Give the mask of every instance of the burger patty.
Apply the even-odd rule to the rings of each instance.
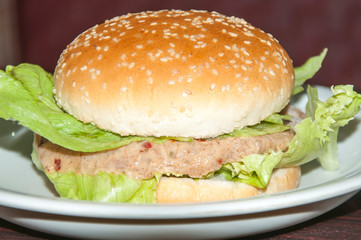
[[[45,140],[36,134],[35,141],[35,145],[38,151],[38,155],[45,171],[50,173],[57,172],[66,172],[70,171],[79,174],[87,174],[92,175],[99,172],[116,173],[114,174],[124,173],[128,176],[135,179],[148,179],[154,176],[154,173],[170,173],[174,174],[187,175],[193,178],[199,178],[211,172],[218,170],[224,163],[238,162],[242,161],[242,157],[252,154],[260,154],[269,152],[270,150],[279,151],[277,150],[286,151],[288,148],[288,144],[294,136],[294,132],[292,129],[279,133],[274,133],[261,136],[247,137],[231,137],[223,139],[201,140],[195,140],[191,142],[183,142],[170,140],[163,143],[154,143],[146,141],[134,142],[122,147],[115,149],[92,153],[76,152],[62,147]],[[296,116],[289,122],[293,125],[303,118],[303,114],[293,109],[287,111],[287,113]]]

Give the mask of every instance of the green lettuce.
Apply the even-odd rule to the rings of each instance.
[[[158,182],[156,178],[152,178],[147,180],[142,180],[138,181],[130,178],[123,174],[114,174],[101,172],[94,175],[76,174],[72,172],[62,173],[54,172],[56,173],[45,173],[54,186],[59,195],[63,198],[78,200],[83,200],[105,202],[116,202],[139,203],[156,203],[156,191]]]
[[[337,134],[340,127],[344,126],[360,111],[361,95],[354,91],[352,85],[340,85],[331,88],[333,96],[323,102],[318,99],[318,93],[316,88],[309,86],[307,90],[308,102],[306,114],[307,117],[294,127],[296,135],[289,144],[289,148],[286,152],[278,151],[272,151],[266,154],[255,154],[244,157],[240,163],[229,163],[224,165],[216,174],[222,174],[229,180],[247,183],[262,188],[267,186],[273,170],[275,168],[287,167],[301,165],[317,158],[323,168],[327,170],[337,170],[339,166],[337,158]]]
[[[304,89],[302,85],[308,80],[310,79],[318,72],[322,65],[322,63],[327,53],[328,49],[326,48],[325,48],[320,55],[311,57],[302,65],[296,68],[294,68],[295,78],[295,82],[293,91],[293,95],[295,95],[303,91]]]

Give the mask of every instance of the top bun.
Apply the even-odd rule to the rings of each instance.
[[[54,74],[55,95],[59,106],[83,122],[95,124],[100,128],[124,135],[157,136],[173,136],[203,138],[213,137],[249,125],[258,123],[273,113],[281,110],[287,105],[293,89],[294,77],[292,62],[286,52],[272,36],[236,17],[228,17],[215,12],[197,11],[162,10],[130,14],[114,18],[87,30],[78,36],[62,53]]]

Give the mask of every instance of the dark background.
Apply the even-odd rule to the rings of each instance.
[[[295,67],[301,64],[309,57],[320,53],[325,46],[329,51],[321,70],[310,83],[326,85],[345,84],[353,84],[357,90],[361,90],[361,50],[360,46],[361,38],[361,0],[305,0],[301,1],[271,0],[147,0],[128,0],[124,1],[106,0],[65,0],[61,1],[47,0],[18,0],[17,8],[20,45],[20,61],[34,63],[42,66],[49,71],[53,71],[61,51],[79,34],[86,29],[107,19],[130,12],[137,12],[147,10],[172,9],[205,9],[211,11],[217,11],[226,15],[231,15],[243,18],[252,24],[275,36],[293,59]]]

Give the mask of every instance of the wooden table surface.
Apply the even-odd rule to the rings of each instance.
[[[361,239],[361,192],[360,192],[343,204],[327,213],[316,218],[288,228],[276,231],[245,238],[248,240],[254,240],[267,239],[271,240],[286,239],[310,239],[314,240],[323,239],[335,239],[352,240]],[[0,239],[3,240],[11,239],[22,240],[42,240],[46,239],[63,240],[69,239],[54,236],[38,232],[12,224],[4,220],[0,219]]]

